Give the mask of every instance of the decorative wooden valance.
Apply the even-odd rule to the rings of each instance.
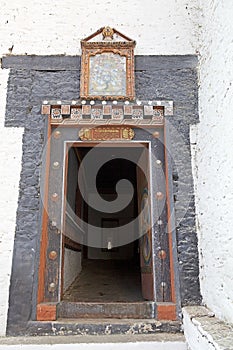
[[[173,101],[138,101],[134,103],[127,101],[123,102],[119,101],[93,101],[84,100],[80,101],[44,101],[42,107],[42,114],[50,115],[50,121],[52,125],[65,125],[69,124],[74,125],[129,125],[154,126],[164,124],[164,116],[173,115]]]

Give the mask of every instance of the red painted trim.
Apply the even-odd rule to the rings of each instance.
[[[173,321],[177,320],[176,309],[176,304],[168,303],[162,303],[157,305],[157,319],[160,320],[168,320]]]
[[[173,243],[172,236],[172,230],[170,218],[171,218],[170,197],[170,193],[168,175],[169,177],[168,170],[168,160],[166,144],[166,125],[164,128],[164,142],[165,162],[165,168],[166,188],[166,193],[167,213],[167,217],[168,237],[169,246],[170,266],[170,270],[171,290],[171,296],[172,302],[176,302],[175,279],[174,272],[174,270],[173,251],[172,250]]]
[[[43,202],[44,204],[42,218],[42,227],[41,238],[40,255],[39,272],[38,287],[37,302],[40,303],[45,300],[44,299],[45,273],[46,259],[46,255],[48,240],[47,234],[48,218],[48,191],[49,175],[50,153],[50,146],[51,128],[50,123],[48,123],[47,136],[48,134],[47,141],[46,166],[44,193],[44,197]]]
[[[57,318],[57,304],[49,304],[43,303],[37,305],[37,321],[55,321]]]

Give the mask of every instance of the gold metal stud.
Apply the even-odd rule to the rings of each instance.
[[[58,201],[59,196],[58,195],[57,193],[53,193],[52,196],[52,200],[54,201]]]
[[[59,139],[61,136],[61,132],[59,130],[55,130],[57,131],[54,131],[53,136],[55,139]]]
[[[157,192],[156,195],[157,199],[160,200],[163,198],[163,193],[161,192]]]
[[[57,226],[57,222],[54,220],[53,219],[51,223],[52,227],[56,227]]]
[[[50,283],[48,288],[49,292],[54,292],[56,289],[56,285],[53,281],[52,283]]]
[[[56,251],[51,251],[49,254],[49,259],[51,260],[55,260],[57,258],[57,254]]]
[[[160,250],[158,256],[159,254],[159,258],[163,260],[166,258],[166,252],[164,250]]]
[[[53,162],[53,166],[52,164],[53,169],[58,169],[60,165],[58,161]]]
[[[153,134],[153,135],[155,138],[159,138],[160,134],[158,131],[155,131]]]

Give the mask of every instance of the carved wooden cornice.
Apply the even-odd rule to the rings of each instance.
[[[49,116],[51,125],[125,125],[152,126],[164,125],[164,116],[169,116],[173,115],[173,101],[138,101],[133,103],[128,101],[123,102],[121,101],[92,101],[81,100],[77,101],[44,101],[42,107],[41,113]]]

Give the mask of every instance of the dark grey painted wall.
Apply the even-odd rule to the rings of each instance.
[[[46,118],[40,114],[42,100],[70,100],[79,98],[80,57],[52,56],[9,56],[2,59],[2,68],[10,68],[5,123],[6,127],[24,127],[22,164],[13,262],[10,291],[10,305],[8,317],[8,334],[15,334],[26,327],[27,321],[35,319],[35,310],[36,290],[34,282],[37,277],[39,256],[40,228],[40,199],[39,186],[41,167],[41,157],[44,143],[46,126]],[[195,213],[190,151],[189,144],[189,125],[198,122],[197,97],[197,58],[193,56],[136,56],[136,95],[138,99],[148,100],[153,99],[166,99],[173,100],[175,105],[174,116],[168,118],[169,122],[174,126],[174,130],[171,134],[171,153],[175,160],[173,172],[174,193],[177,225],[177,239],[182,303],[183,305],[200,303],[197,239],[195,228]]]

